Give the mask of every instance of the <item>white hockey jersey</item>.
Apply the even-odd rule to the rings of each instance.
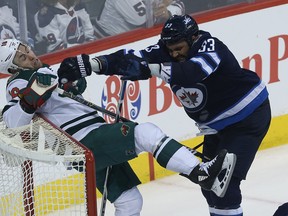
[[[51,96],[41,107],[37,109],[36,113],[39,113],[43,115],[53,123],[57,126],[64,130],[75,138],[75,139],[80,140],[88,134],[92,130],[104,124],[104,119],[98,115],[97,111],[91,108],[69,98],[61,96],[55,91],[54,91]],[[31,76],[35,71],[28,70],[23,72],[17,73],[9,78],[7,85],[6,92],[7,105],[4,108],[3,117],[6,124],[9,128],[17,127],[29,124],[34,115],[24,112],[19,103],[18,92],[22,89],[26,87],[29,80]]]
[[[146,17],[146,6],[143,0],[106,0],[105,4],[100,16],[96,22],[95,27],[96,34],[98,38],[114,35],[129,31],[138,27],[145,26],[147,18]],[[170,2],[167,9],[171,15],[183,15],[185,12],[184,4],[180,1],[176,0]],[[158,4],[165,0],[151,0],[153,4]]]
[[[79,4],[74,7],[68,9],[66,8],[58,2],[54,7],[50,6],[44,6],[35,14],[34,18],[36,26],[38,30],[39,37],[41,40],[45,40],[48,44],[47,48],[47,52],[50,52],[80,44],[86,41],[91,41],[96,39],[94,33],[94,29],[90,19],[89,15],[85,9],[83,4]]]

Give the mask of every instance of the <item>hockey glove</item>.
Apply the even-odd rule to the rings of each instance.
[[[81,95],[85,90],[87,86],[87,82],[85,78],[81,78],[81,79],[74,81],[75,82],[70,81],[64,84],[63,83],[59,83],[59,87],[67,92],[71,93],[75,95],[79,95],[79,94]]]
[[[45,74],[37,72],[35,72],[31,77],[27,84],[26,88],[20,90],[18,95],[20,99],[20,104],[24,111],[28,113],[33,113],[35,112],[37,108],[41,107],[50,97],[52,93],[57,86],[57,76],[51,73]],[[51,69],[45,68],[42,69],[50,70]]]
[[[76,57],[69,57],[63,60],[58,70],[58,75],[60,82],[65,84],[66,83],[70,81],[72,81],[72,82],[81,78],[84,77],[91,75],[92,71],[91,65],[89,61],[89,56],[85,54],[81,54]]]
[[[146,60],[142,58],[140,58],[132,54],[128,54],[126,55],[125,56],[125,60],[123,61],[126,61],[127,67],[126,69],[123,69],[123,67],[119,69],[119,74],[122,74],[121,80],[129,80],[133,81],[138,80],[145,80],[151,78],[151,72],[148,66],[148,64]]]

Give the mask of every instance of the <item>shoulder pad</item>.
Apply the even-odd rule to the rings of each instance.
[[[19,79],[23,79],[28,81],[33,73],[36,71],[34,70],[21,70],[17,72],[10,77],[7,82],[7,85],[14,80]]]

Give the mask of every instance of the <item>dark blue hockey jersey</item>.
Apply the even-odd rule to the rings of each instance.
[[[172,62],[165,71],[168,72],[163,79],[170,84],[171,89],[181,102],[188,116],[195,121],[201,131],[216,132],[232,124],[240,121],[244,119],[248,116],[268,98],[268,93],[265,85],[255,72],[241,68],[235,57],[224,43],[204,31],[200,31],[201,36],[193,45],[189,52],[188,60],[182,63],[176,62],[169,54],[167,49],[161,41],[139,52],[144,57],[151,63],[155,63]]]
[[[111,55],[105,56],[109,64],[109,72],[106,74],[114,74],[113,71],[116,71],[117,59],[122,58],[124,53],[131,52],[146,59],[150,63],[163,63],[161,69],[160,77],[169,84],[172,90],[182,104],[188,116],[195,121],[202,134],[216,133],[228,126],[244,119],[248,116],[268,98],[268,92],[265,85],[255,72],[242,68],[235,57],[225,44],[205,31],[199,31],[201,36],[193,45],[188,54],[188,59],[184,62],[178,62],[170,56],[167,49],[160,39],[158,43],[139,51],[121,50]]]

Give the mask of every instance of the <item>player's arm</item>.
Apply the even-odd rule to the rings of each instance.
[[[29,124],[31,120],[33,117],[34,113],[28,113],[23,110],[20,104],[20,100],[18,97],[19,90],[23,89],[27,85],[27,81],[25,80],[19,79],[13,81],[8,84],[6,91],[6,99],[8,102],[5,106],[2,111],[3,118],[6,125],[10,128],[21,126]]]
[[[164,52],[162,48],[163,45],[159,42],[156,44],[150,46],[143,50],[137,51],[131,50],[127,50],[123,49],[108,55],[98,56],[92,58],[85,54],[79,55],[75,57],[69,57],[63,60],[59,67],[58,72],[59,81],[62,83],[72,82],[81,78],[91,75],[93,70],[96,74],[113,75],[124,75],[128,72],[129,73],[134,71],[133,67],[141,67],[142,71],[148,72],[144,66],[147,65],[147,62],[152,63],[158,63],[168,61],[165,59],[169,58],[169,54]],[[147,79],[152,76],[148,73],[144,74],[139,74],[139,77],[135,77],[131,78],[136,80],[137,78],[142,79]],[[133,60],[137,61],[137,59],[144,64],[139,65]],[[142,57],[146,57],[144,61],[141,60]]]
[[[125,57],[128,51],[125,50],[120,50],[116,52],[108,55],[99,56],[91,58],[87,54],[82,54],[75,57],[69,57],[63,60],[58,70],[58,76],[61,83],[65,83],[77,80],[84,77],[89,76],[94,72],[101,75],[124,75],[125,71],[130,63]]]
[[[15,80],[8,84],[7,89],[7,101],[9,101],[2,111],[4,120],[8,127],[16,127],[24,125],[29,124],[36,110],[40,107],[50,98],[52,93],[57,86],[57,77],[51,69],[46,67],[44,68],[40,68],[37,72],[33,73],[28,81],[23,79]]]

